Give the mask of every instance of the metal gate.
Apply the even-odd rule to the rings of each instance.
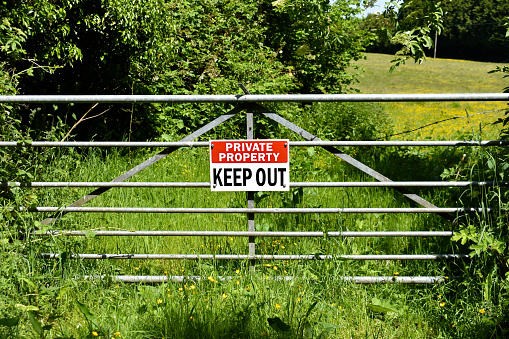
[[[1,147],[165,147],[162,151],[109,182],[3,182],[2,186],[37,187],[96,187],[96,189],[66,207],[37,207],[19,210],[27,212],[47,212],[63,214],[81,212],[132,213],[245,213],[247,217],[246,231],[95,231],[95,236],[147,236],[248,237],[248,254],[215,255],[211,254],[74,254],[71,258],[94,259],[140,259],[249,260],[251,273],[259,260],[319,260],[338,259],[361,260],[429,260],[468,259],[468,254],[331,255],[264,255],[256,253],[256,238],[267,237],[451,237],[454,231],[403,231],[361,232],[339,231],[322,232],[256,231],[254,214],[279,213],[434,213],[453,223],[458,213],[480,212],[482,208],[437,207],[418,195],[411,192],[408,187],[462,187],[500,185],[508,186],[509,182],[493,182],[461,181],[457,182],[413,181],[395,182],[340,150],[338,147],[351,146],[508,146],[508,141],[324,141],[259,104],[270,102],[419,102],[442,101],[509,101],[509,94],[489,93],[465,94],[398,94],[378,95],[366,94],[346,95],[342,94],[320,95],[252,95],[246,91],[246,95],[98,95],[0,96],[0,103],[219,103],[235,103],[236,107],[177,142],[24,142],[6,141],[0,142]],[[335,156],[377,180],[376,182],[291,182],[289,187],[390,187],[421,207],[413,208],[259,208],[255,206],[254,192],[246,192],[247,208],[140,208],[118,207],[81,207],[104,192],[116,187],[193,187],[210,188],[209,182],[128,182],[124,181],[182,147],[210,147],[208,142],[192,141],[241,112],[246,112],[247,140],[254,139],[253,114],[260,114],[289,129],[307,141],[290,141],[290,147],[321,147]],[[359,283],[389,282],[408,283],[433,283],[443,281],[444,277],[434,276],[353,276],[342,278]],[[163,282],[169,280],[201,279],[197,276],[166,276],[114,276],[116,280],[127,282]],[[41,235],[86,236],[86,230],[80,231],[49,231]],[[41,258],[56,259],[60,255],[55,253],[42,253]],[[41,224],[49,224],[55,221],[55,216],[41,220]],[[279,277],[284,280],[293,277]]]

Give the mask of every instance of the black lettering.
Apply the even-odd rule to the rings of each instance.
[[[251,169],[247,168],[244,168],[243,171],[243,186],[247,186],[246,185],[247,180],[251,179],[252,175],[252,173]]]
[[[263,186],[265,183],[266,177],[265,172],[263,168],[259,168],[256,173],[256,181],[258,186]]]
[[[285,187],[284,178],[284,173],[286,172],[286,168],[278,168],[277,170],[279,171],[280,175],[280,180],[281,186]]]
[[[241,176],[240,177],[241,168],[234,168],[233,171],[233,177],[234,181],[233,185],[236,186],[242,186],[242,183],[240,182]]]
[[[231,173],[233,169],[231,168],[225,168],[224,171],[224,186],[232,186],[232,182],[231,181],[229,182],[232,178],[231,174],[228,173]]]
[[[215,167],[213,170],[213,184],[218,184],[219,186],[223,186],[220,175],[221,175],[222,168],[216,169]]]
[[[277,182],[277,170],[275,167],[274,169],[273,182],[271,179],[271,169],[269,169],[267,170],[268,174],[268,182],[269,186],[275,186]]]

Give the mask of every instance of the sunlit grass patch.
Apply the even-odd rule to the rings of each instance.
[[[405,65],[401,66],[392,73],[388,72],[392,55],[366,53],[367,59],[359,62],[366,70],[357,87],[363,93],[375,93],[379,94],[392,93],[396,94],[413,93],[496,93],[500,92],[508,85],[499,73],[487,74],[500,64],[444,59],[428,59],[421,66],[410,61]],[[507,103],[495,102],[433,102],[431,103],[387,103],[381,105],[391,117],[394,124],[394,139],[402,140],[441,139],[496,139],[500,128],[491,124],[504,115],[504,111],[507,107]],[[414,132],[403,133],[443,120],[462,116],[463,118],[453,119],[420,129]],[[478,114],[484,112],[491,112],[486,114]]]

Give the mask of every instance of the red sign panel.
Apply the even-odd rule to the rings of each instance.
[[[211,145],[211,163],[288,163],[288,141],[284,140],[265,140],[261,141],[258,140],[254,141],[214,141]]]
[[[211,191],[289,191],[289,140],[215,140],[210,142],[210,165]]]

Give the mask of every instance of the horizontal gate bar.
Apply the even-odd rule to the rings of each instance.
[[[430,276],[343,276],[338,279],[353,282],[358,284],[381,283],[422,284],[430,284],[443,282],[449,279],[448,277]],[[162,283],[171,281],[176,282],[182,282],[193,281],[197,282],[206,279],[199,276],[169,276],[165,275],[159,276],[149,276],[127,275],[108,276],[102,275],[100,276],[84,276],[85,279],[101,279],[110,278],[113,280],[128,283]],[[290,281],[296,278],[290,276],[275,276],[268,279],[284,281]],[[223,281],[236,279],[239,277],[225,276],[220,276],[214,279]]]
[[[36,233],[36,235],[50,235],[57,236],[61,235],[68,236],[85,236],[89,235],[100,236],[197,236],[202,237],[207,236],[252,237],[250,236],[261,237],[351,237],[451,237],[455,233],[452,231],[400,231],[360,232],[351,231],[337,232],[270,232],[265,232],[257,231],[253,232],[245,231],[97,231],[92,230],[88,231],[48,231],[41,233]]]
[[[0,96],[0,103],[217,103],[221,102],[226,103],[241,103],[280,102],[411,102],[434,101],[509,101],[509,93],[439,93],[433,94],[428,94],[284,94],[262,95],[8,95]]]
[[[509,181],[417,181],[393,181],[389,182],[290,182],[289,187],[457,187],[480,186],[509,186]],[[210,182],[0,182],[0,187],[70,187],[127,187],[131,188],[154,187],[166,188],[170,187],[193,188],[210,188]]]
[[[0,147],[209,147],[209,141],[185,142],[122,142],[118,141],[98,142],[72,141],[63,142],[55,141],[34,141],[30,142],[4,141],[0,141]],[[290,141],[290,146],[294,147],[309,146],[505,146],[509,145],[509,141],[505,140],[485,140],[483,141]]]
[[[72,212],[95,213],[243,213],[257,213],[261,214],[276,213],[284,214],[289,213],[456,213],[491,212],[495,209],[489,208],[394,208],[156,208],[102,207],[38,207],[26,208],[22,207],[16,208],[5,207],[0,210],[14,210],[32,212]]]
[[[392,255],[300,255],[248,255],[238,254],[233,255],[219,254],[217,255],[207,254],[119,254],[71,254],[68,258],[77,259],[127,259],[146,260],[150,259],[169,260],[180,260],[184,259],[193,260],[332,260],[410,260],[433,260],[456,259],[469,259],[469,255],[465,254],[446,254]],[[41,253],[40,256],[46,259],[56,259],[60,257],[60,253]]]

